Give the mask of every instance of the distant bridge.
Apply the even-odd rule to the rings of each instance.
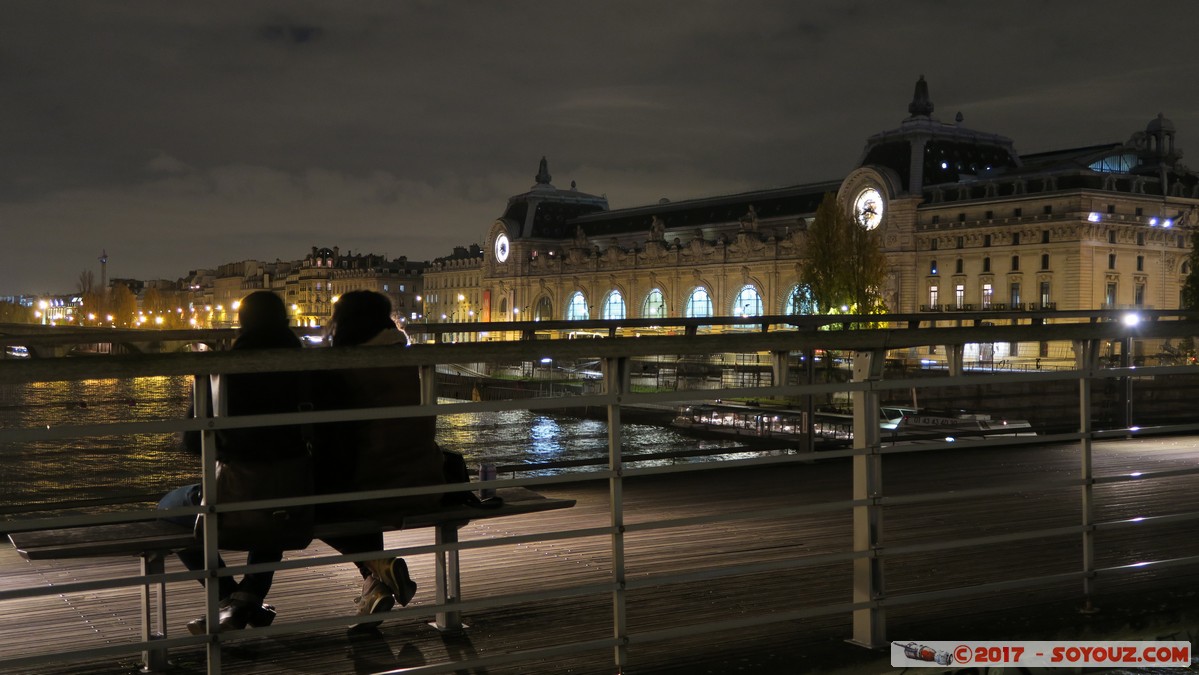
[[[416,343],[452,343],[586,338],[646,337],[679,335],[694,336],[705,333],[768,333],[778,331],[797,331],[808,334],[847,327],[909,330],[963,329],[976,337],[969,342],[982,343],[998,342],[995,329],[1004,334],[1004,341],[1074,340],[1079,324],[1122,323],[1134,318],[1137,323],[1146,324],[1199,318],[1199,313],[1182,310],[1042,310],[965,310],[866,315],[781,315],[702,317],[446,323],[409,323],[403,326]],[[236,337],[236,329],[120,329],[95,327],[0,324],[0,348],[25,347],[30,356],[47,357],[80,354],[160,353],[195,350],[224,350]],[[951,370],[960,371],[962,351],[958,338],[941,341],[928,334],[915,342],[946,345],[942,358]],[[297,335],[315,337],[323,335],[325,329],[295,327]]]
[[[201,329],[167,330],[121,329],[71,326],[67,327],[24,324],[0,324],[0,343],[6,355],[13,355],[13,348],[24,347],[23,353],[36,358],[60,357],[75,354],[139,354],[210,350],[219,351],[226,349],[237,336],[234,329]],[[203,344],[201,350],[192,348]]]

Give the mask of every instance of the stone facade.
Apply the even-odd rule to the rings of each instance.
[[[230,327],[235,326],[237,305],[243,297],[257,290],[271,290],[283,299],[296,326],[321,327],[327,324],[337,297],[352,290],[371,290],[385,295],[391,300],[394,321],[399,325],[419,318],[422,287],[421,274],[427,263],[409,261],[403,257],[392,260],[373,254],[341,254],[339,247],[325,248],[312,247],[311,253],[300,260],[268,263],[252,260],[224,264],[217,269],[193,272],[185,282],[190,292],[192,309],[201,326]]]
[[[478,262],[479,276],[445,274],[438,283],[438,304],[426,316],[437,322],[461,293],[478,314],[496,321],[793,314],[806,231],[824,194],[833,193],[842,206],[878,229],[890,270],[882,293],[890,312],[1034,309],[1177,308],[1199,202],[1199,177],[1180,163],[1172,124],[1160,115],[1125,142],[1020,156],[1009,138],[964,128],[960,114],[953,124],[934,119],[927,86],[922,78],[901,127],[868,138],[858,168],[839,181],[609,211],[606,198],[552,186],[544,158],[532,190],[510,199],[506,212],[491,225]]]

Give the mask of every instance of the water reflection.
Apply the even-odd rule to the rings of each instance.
[[[561,427],[556,421],[548,417],[539,416],[534,421],[530,434],[531,445],[529,449],[531,455],[540,459],[550,459],[559,456],[562,451],[562,445],[560,441]]]
[[[174,434],[142,434],[22,443],[0,443],[0,504],[10,507],[73,500],[112,498],[133,494],[158,495],[176,486],[198,480],[199,460],[183,450]],[[129,380],[112,379],[0,386],[0,428],[14,428],[183,418],[191,398],[191,377],[154,377]],[[608,434],[606,421],[543,414],[523,409],[499,412],[443,415],[438,418],[438,443],[462,453],[472,466],[485,461],[503,465],[540,464],[584,459],[600,460],[593,468],[602,468],[608,455]],[[684,436],[670,428],[630,423],[623,428],[623,456],[703,450],[713,453],[736,452],[741,446],[734,440],[699,440]]]
[[[94,437],[24,443],[0,443],[0,502],[7,506],[75,500],[112,498],[132,494],[155,494],[194,478],[197,472],[196,460],[181,450],[174,434],[138,434],[126,436]],[[179,418],[186,414],[191,390],[191,377],[163,377],[47,382],[0,386],[0,428],[94,424]]]

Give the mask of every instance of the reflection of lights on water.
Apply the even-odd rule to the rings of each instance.
[[[562,453],[563,447],[560,441],[561,429],[558,422],[549,417],[539,416],[534,420],[530,431],[531,445],[530,450],[533,455],[543,458],[547,455],[556,455]]]

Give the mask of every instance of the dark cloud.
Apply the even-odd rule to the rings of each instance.
[[[257,32],[262,39],[269,42],[279,42],[292,45],[303,45],[319,38],[324,31],[318,26],[293,23],[273,23],[260,26]]]
[[[188,270],[246,258],[296,258],[315,244],[429,259],[480,239],[509,196],[529,188],[540,157],[547,154],[556,183],[606,195],[615,207],[840,177],[854,165],[867,137],[903,120],[916,76],[927,75],[938,116],[950,120],[960,109],[970,127],[1011,136],[1023,152],[1124,140],[1160,111],[1176,122],[1182,147],[1199,137],[1198,67],[1189,45],[1199,21],[1187,0],[1156,2],[1152,11],[1116,1],[968,3],[913,0],[907,3],[748,1],[466,2],[266,0],[207,3],[28,1],[7,4],[0,32],[0,226],[23,234],[6,248],[0,292],[67,290],[103,248],[111,254],[110,273],[131,277],[177,277]]]

